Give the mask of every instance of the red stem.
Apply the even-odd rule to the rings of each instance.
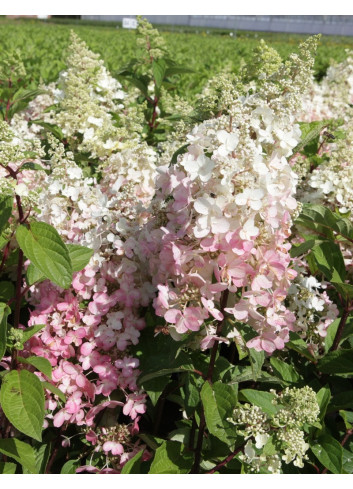
[[[213,474],[228,463],[243,449],[244,445],[244,443],[229,455],[222,461],[211,470],[212,471],[207,472],[207,474]]]

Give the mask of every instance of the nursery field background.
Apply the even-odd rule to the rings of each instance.
[[[99,53],[113,76],[128,62],[135,56],[136,44],[136,31],[124,29],[92,21],[88,22],[80,21],[72,22],[63,20],[59,23],[28,20],[11,21],[6,19],[0,19],[0,45],[3,50],[16,48],[20,49],[26,70],[35,88],[41,78],[46,83],[56,81],[59,73],[65,68],[65,53],[68,46],[70,30],[73,30],[85,41],[92,51]],[[232,38],[228,32],[217,29],[197,29],[197,32],[190,32],[190,28],[185,32],[172,32],[178,28],[172,27],[170,32],[165,25],[158,28],[166,43],[171,58],[176,62],[192,69],[195,73],[184,75],[177,86],[178,94],[191,101],[210,78],[225,68],[230,72],[237,72],[242,65],[248,61],[259,40],[263,39],[284,57],[289,55],[307,35],[238,31]],[[314,72],[318,81],[323,77],[332,60],[339,62],[345,58],[345,49],[353,49],[353,39],[349,37],[335,36],[322,36],[315,60]]]

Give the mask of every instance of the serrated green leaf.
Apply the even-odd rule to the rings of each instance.
[[[318,243],[318,240],[312,239],[310,239],[298,245],[293,245],[290,251],[290,256],[293,258],[297,257],[302,255],[308,251],[311,251],[314,245]]]
[[[126,81],[127,80],[139,89],[143,95],[147,98],[149,98],[148,89],[145,83],[140,79],[134,76],[130,76],[126,77]]]
[[[0,234],[7,227],[9,218],[11,217],[13,206],[13,200],[14,200],[13,196],[9,196],[3,195],[4,196],[0,196]]]
[[[342,447],[338,441],[334,438],[328,434],[324,434],[318,438],[316,442],[310,446],[312,451],[321,464],[331,472],[335,474],[339,474],[342,473],[343,454]]]
[[[49,378],[51,379],[52,373],[52,367],[50,363],[46,358],[37,356],[33,356],[25,358],[18,356],[17,360],[21,363],[33,366],[39,371],[43,373]]]
[[[36,375],[26,370],[13,370],[4,377],[1,387],[0,394],[0,404],[6,416],[16,429],[29,436],[41,442],[44,417],[45,413],[44,408],[45,398],[42,384]]]
[[[163,82],[166,70],[166,64],[164,60],[162,59],[157,59],[152,62],[152,67],[153,75],[156,85],[157,88],[160,88]]]
[[[58,396],[61,401],[66,402],[66,397],[64,393],[59,389],[57,387],[46,381],[42,382],[43,389],[47,389],[53,393],[53,394]]]
[[[68,249],[72,267],[72,272],[78,272],[82,270],[89,262],[94,252],[95,251],[89,248],[80,245],[70,244],[66,245],[67,249]]]
[[[340,410],[339,413],[343,420],[345,425],[346,430],[351,430],[353,427],[353,412],[351,411]]]
[[[48,224],[43,222],[32,222],[30,229],[21,224],[17,229],[16,238],[20,247],[26,256],[44,276],[57,285],[65,289],[70,287],[72,280],[72,267],[68,251],[58,232],[54,228]]]
[[[30,263],[27,269],[26,274],[26,281],[28,285],[29,286],[33,285],[33,284],[42,282],[42,281],[46,280],[46,278],[42,272],[32,263]]]
[[[249,357],[251,366],[253,373],[253,378],[256,382],[257,379],[261,374],[262,367],[265,359],[265,355],[264,351],[258,352],[255,349],[251,348],[249,350]]]
[[[2,281],[0,284],[0,301],[5,302],[9,301],[10,299],[14,297],[15,293],[15,288],[12,282],[6,281]]]
[[[286,343],[286,348],[292,349],[296,351],[311,361],[316,360],[310,352],[309,353],[308,347],[304,340],[296,333],[292,332],[290,332],[290,341]]]
[[[353,349],[347,350],[340,350],[332,351],[328,353],[322,358],[318,361],[317,366],[318,370],[323,373],[332,374],[336,374],[353,373]]]
[[[80,466],[80,461],[78,460],[69,460],[62,466],[60,474],[74,474],[76,473],[76,469]]]
[[[300,377],[300,376],[293,366],[275,357],[271,357],[270,362],[277,376],[286,382],[295,383],[299,381]]]
[[[165,76],[168,77],[177,74],[184,74],[195,73],[195,71],[189,68],[182,66],[177,66],[179,65],[175,66],[172,66],[166,69],[165,72]]]
[[[343,297],[344,299],[349,300],[353,299],[353,285],[332,281],[331,282],[332,284],[336,289]]]
[[[227,419],[232,413],[237,401],[236,392],[228,385],[217,382],[212,385],[208,382],[205,382],[201,390],[200,394],[203,406],[207,428],[209,432],[225,443],[229,446],[233,446],[237,437],[234,427]]]
[[[140,468],[142,459],[143,451],[143,450],[140,451],[124,465],[122,469],[121,474],[140,474],[141,472]]]
[[[343,447],[343,452],[342,450],[343,456],[343,469],[346,473],[351,474],[353,473],[353,453]]]
[[[0,453],[14,459],[33,474],[37,473],[37,470],[35,457],[35,453],[32,447],[28,444],[15,438],[10,438],[6,439],[0,439]]]
[[[342,409],[351,408],[353,405],[353,390],[349,390],[349,391],[340,392],[336,394],[334,394],[332,399],[327,409],[327,412],[331,413]]]
[[[346,270],[343,257],[340,249],[339,245],[333,242],[328,241],[324,241],[317,245],[312,248],[312,252],[316,260],[318,268],[324,275],[327,280],[331,282],[344,282],[346,274]]]
[[[7,239],[2,235],[0,233],[0,249],[1,251],[8,242],[8,239]]]
[[[23,337],[23,343],[24,343],[37,333],[46,326],[42,324],[36,324],[23,330],[22,339]]]
[[[177,442],[171,441],[164,441],[161,446],[157,448],[155,455],[150,468],[149,474],[187,474],[191,469],[193,462],[193,458],[191,455],[182,453],[183,445]]]
[[[301,139],[299,143],[293,150],[293,154],[297,153],[303,149],[307,146],[320,135],[321,131],[330,124],[330,120],[323,120],[321,121],[315,121],[307,123],[303,122],[300,123],[301,135]]]
[[[239,400],[245,400],[259,407],[267,414],[271,415],[275,415],[278,411],[278,407],[272,403],[272,400],[275,399],[275,395],[269,392],[261,391],[250,389],[242,389],[239,393]]]
[[[15,474],[16,470],[16,464],[9,462],[0,462],[0,474]]]
[[[153,405],[155,406],[158,400],[164,389],[169,382],[170,380],[168,376],[163,376],[159,377],[156,377],[149,380],[145,381],[141,384],[143,388],[147,393]]]
[[[39,164],[34,162],[25,162],[21,167],[21,171],[24,170],[28,170],[43,171],[47,173],[48,173],[48,170],[47,170]]]
[[[327,333],[325,339],[325,354],[329,351],[333,344],[336,334],[339,325],[340,319],[335,319],[329,326],[326,333]]]
[[[31,123],[29,124],[35,124],[40,126],[47,131],[51,133],[58,139],[61,141],[65,138],[62,131],[60,127],[54,124],[52,124],[42,120],[33,120],[29,122]]]
[[[184,145],[176,151],[174,153],[171,159],[171,165],[173,165],[177,163],[177,160],[178,156],[183,154],[187,152],[187,148],[189,147],[189,144],[185,144],[187,145]]]
[[[326,387],[322,387],[316,395],[316,399],[318,404],[320,408],[319,420],[322,421],[324,418],[326,414],[327,408],[329,404],[331,398],[331,394],[330,390],[328,386],[324,386]]]
[[[11,313],[11,309],[4,303],[0,303],[0,361],[4,355],[6,350],[7,336],[7,319],[10,313]]]

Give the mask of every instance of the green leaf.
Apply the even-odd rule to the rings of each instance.
[[[0,250],[2,250],[6,244],[7,244],[9,240],[4,237],[4,236],[0,234]]]
[[[21,167],[21,171],[24,170],[28,170],[43,171],[47,173],[48,173],[48,169],[47,171],[44,167],[37,163],[31,162],[25,162]]]
[[[324,467],[334,474],[338,474],[342,473],[343,453],[342,447],[338,441],[327,433],[317,439],[317,442],[311,445],[311,449],[315,456]]]
[[[51,450],[53,447],[50,443],[46,444],[40,444],[34,446],[37,470],[37,473],[42,474],[44,474],[49,458],[51,454]]]
[[[311,361],[316,360],[310,352],[309,353],[308,347],[304,340],[296,333],[292,332],[290,332],[290,341],[286,343],[286,348],[292,349],[305,357]]]
[[[201,377],[197,378],[194,374],[189,373],[185,375],[185,383],[182,390],[182,394],[184,401],[185,406],[185,410],[188,416],[191,416],[196,408],[200,402],[200,391],[202,387],[204,381]]]
[[[13,370],[4,377],[1,387],[0,394],[0,404],[6,416],[16,429],[29,436],[39,441],[41,441],[44,418],[45,413],[44,408],[45,399],[42,384],[36,375],[26,370]]]
[[[15,289],[13,283],[8,281],[4,281],[0,283],[0,301],[5,302],[9,301],[10,299],[14,297],[15,293]]]
[[[36,283],[39,283],[45,280],[46,280],[46,278],[44,274],[32,263],[30,263],[27,269],[26,274],[26,279],[28,286],[30,286]]]
[[[233,446],[237,436],[234,427],[226,418],[230,417],[237,402],[236,392],[228,385],[217,382],[212,385],[208,382],[205,382],[200,393],[205,415],[206,423],[209,432],[225,443],[229,446]]]
[[[142,459],[143,451],[143,450],[140,451],[124,465],[122,469],[121,474],[140,474],[141,472],[140,468]]]
[[[349,390],[349,391],[340,392],[340,393],[334,395],[327,409],[327,412],[332,413],[330,412],[335,412],[339,410],[347,408],[351,408],[353,404],[353,390]]]
[[[290,251],[290,256],[293,258],[300,256],[309,251],[314,247],[314,245],[318,243],[318,240],[314,239],[310,239],[298,245],[293,245]]]
[[[0,361],[4,355],[6,350],[7,334],[7,318],[11,312],[11,309],[4,303],[0,303]]]
[[[353,453],[350,451],[344,448],[343,449],[343,470],[347,473],[352,474],[353,472]]]
[[[63,474],[76,474],[76,470],[80,465],[80,461],[78,460],[69,460],[63,465],[60,473]]]
[[[144,82],[138,78],[134,76],[133,76],[126,77],[126,81],[127,80],[138,88],[141,92],[146,98],[149,98],[148,88]]]
[[[353,299],[353,285],[331,281],[332,284],[336,289],[343,297],[344,299],[349,300]]]
[[[46,326],[42,324],[36,324],[23,330],[23,336],[22,334],[23,342],[24,343],[37,333]]]
[[[270,360],[272,367],[279,378],[280,378],[286,382],[295,383],[300,379],[300,375],[297,372],[293,366],[275,357],[271,357]]]
[[[186,144],[184,145],[176,151],[174,153],[171,160],[171,164],[173,165],[177,163],[178,156],[183,154],[187,152],[187,148],[191,145],[190,144]]]
[[[293,155],[307,146],[320,135],[321,131],[330,124],[330,120],[323,120],[321,121],[315,121],[307,123],[303,122],[299,123],[301,131],[301,139],[299,143],[293,150]]]
[[[343,420],[345,425],[346,430],[351,430],[353,426],[353,412],[351,411],[340,410],[339,413]]]
[[[95,251],[89,248],[80,245],[70,244],[66,245],[67,249],[68,249],[72,267],[72,272],[78,272],[82,270],[89,262],[94,252]]]
[[[165,77],[168,77],[177,74],[182,74],[195,73],[195,71],[189,68],[182,66],[178,65],[180,66],[174,66],[170,67],[165,70]]]
[[[142,385],[143,388],[147,393],[153,405],[155,406],[158,400],[164,389],[169,382],[170,380],[168,376],[165,376],[161,377],[156,377],[149,380],[143,382]]]
[[[139,378],[139,384],[142,386],[146,382],[159,377],[164,376],[168,376],[173,373],[191,371],[195,370],[191,367],[186,367],[188,366],[184,367],[180,367],[168,368],[161,369],[158,371],[143,375]]]
[[[324,275],[327,280],[331,282],[344,282],[346,274],[346,270],[343,257],[340,249],[339,245],[333,242],[328,241],[324,241],[317,245],[312,248],[312,252],[316,260],[318,268]]]
[[[318,370],[323,373],[332,374],[336,374],[353,373],[353,349],[347,350],[340,350],[332,351],[328,353],[322,358],[318,361],[317,366]]]
[[[316,397],[317,402],[320,408],[320,413],[319,418],[321,422],[324,418],[326,414],[327,408],[329,404],[331,398],[331,394],[330,390],[328,386],[324,386],[317,392]]]
[[[0,234],[7,227],[9,218],[11,217],[13,206],[13,200],[14,200],[13,196],[0,195]]]
[[[57,231],[53,227],[46,223],[42,222],[32,222],[29,230],[24,225],[20,225],[17,229],[16,234],[16,238],[21,249],[27,257],[44,275],[47,278],[57,285],[65,289],[70,287],[72,280],[72,268],[68,250]]]
[[[187,474],[191,469],[193,462],[193,457],[189,454],[182,453],[183,445],[177,442],[171,441],[164,441],[161,446],[157,448],[155,455],[150,468],[149,474]]]
[[[346,239],[353,240],[353,225],[349,219],[340,217],[329,209],[321,205],[304,204],[301,212],[295,222],[300,225],[312,230],[332,240],[334,237],[334,233],[341,236]]]
[[[15,460],[32,473],[37,473],[37,470],[35,457],[35,453],[33,449],[30,445],[15,438],[10,438],[6,439],[0,439],[0,453],[7,456],[12,458]]]
[[[251,366],[253,373],[253,378],[256,382],[257,379],[261,374],[262,367],[265,359],[265,355],[264,351],[258,352],[255,349],[251,348],[249,350],[249,357]]]
[[[50,363],[46,358],[37,356],[33,356],[25,358],[19,356],[17,359],[20,363],[26,364],[34,366],[37,370],[43,373],[48,377],[51,379],[52,373],[52,367]]]
[[[15,474],[16,470],[16,464],[9,462],[0,462],[0,474]]]
[[[60,400],[62,400],[65,404],[66,400],[66,397],[64,393],[58,388],[50,383],[46,381],[42,382],[43,389],[47,389],[53,393],[53,394],[58,396]]]
[[[162,85],[166,70],[166,64],[164,60],[163,59],[159,59],[157,60],[153,60],[152,65],[152,69],[154,78],[156,85],[157,89],[158,88]]]
[[[277,406],[272,403],[272,401],[275,397],[273,393],[268,392],[255,390],[251,389],[244,389],[239,392],[239,397],[241,400],[245,400],[259,407],[267,414],[271,415],[275,415],[278,410]]]
[[[38,125],[42,127],[48,132],[52,133],[55,137],[61,141],[65,138],[60,127],[56,125],[46,122],[42,120],[33,120],[29,122],[31,123],[29,124],[34,124]]]
[[[327,331],[325,339],[325,354],[329,351],[333,344],[340,321],[340,317],[331,323],[328,328]]]

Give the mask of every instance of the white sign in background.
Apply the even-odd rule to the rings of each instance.
[[[123,18],[122,23],[122,27],[125,28],[132,29],[136,29],[137,27],[137,20],[134,18]]]

